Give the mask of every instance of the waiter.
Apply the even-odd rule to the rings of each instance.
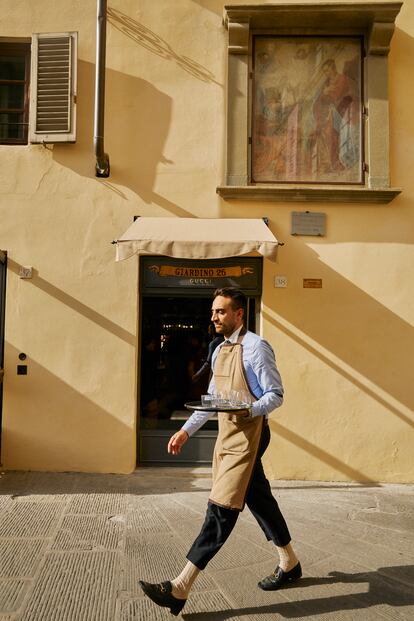
[[[178,615],[184,606],[194,580],[227,540],[246,503],[268,540],[273,540],[279,554],[279,562],[274,572],[260,581],[257,586],[265,590],[276,590],[300,578],[302,574],[301,567],[292,547],[288,528],[276,501],[271,492],[270,485],[264,473],[261,458],[269,444],[270,434],[267,419],[269,413],[283,403],[283,388],[272,348],[264,339],[245,329],[243,324],[247,308],[247,299],[242,291],[230,287],[215,290],[212,308],[212,321],[218,334],[222,334],[225,340],[215,350],[212,362],[213,375],[209,388],[209,394],[233,391],[241,392],[250,406],[237,413],[219,412],[219,429],[213,457],[213,484],[209,499],[205,520],[200,532],[187,554],[188,561],[180,575],[173,580],[155,584],[139,581],[144,593],[158,605],[168,607],[173,615]],[[172,436],[168,444],[168,453],[178,454],[185,443],[209,418],[213,412],[195,411],[179,431]]]

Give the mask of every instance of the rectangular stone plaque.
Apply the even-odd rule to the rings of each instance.
[[[292,236],[293,235],[325,236],[326,232],[326,214],[319,212],[311,212],[307,211],[305,212],[292,212],[291,231]]]
[[[322,279],[312,278],[304,278],[303,281],[303,288],[322,288]]]

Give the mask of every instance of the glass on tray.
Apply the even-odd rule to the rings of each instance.
[[[213,395],[207,394],[205,395],[201,395],[201,405],[209,407],[213,405]]]
[[[204,406],[221,407],[238,409],[249,406],[251,403],[251,395],[245,391],[229,390],[231,391],[218,391],[217,393],[210,395],[201,395],[201,404]]]

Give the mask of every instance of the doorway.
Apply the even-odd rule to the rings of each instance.
[[[241,286],[248,298],[247,327],[255,332],[258,295],[257,279],[261,283],[261,259],[244,258],[204,261],[182,260],[154,257],[142,257],[140,263],[140,352],[138,370],[138,459],[140,464],[181,465],[187,464],[210,465],[218,428],[216,416],[212,416],[202,428],[184,446],[180,454],[172,456],[167,453],[167,445],[170,437],[181,427],[191,414],[184,404],[190,401],[198,401],[207,391],[211,370],[205,365],[209,343],[217,336],[211,328],[210,318],[213,293],[218,286]]]
[[[197,433],[192,441],[185,445],[180,455],[171,457],[166,451],[168,440],[175,431],[179,430],[192,413],[184,407],[184,403],[201,400],[201,395],[207,392],[210,376],[209,367],[203,367],[206,360],[210,341],[217,336],[211,328],[210,320],[212,297],[171,297],[167,296],[143,297],[141,306],[142,320],[141,326],[140,387],[140,431],[140,463],[155,463],[170,462],[174,464],[191,463],[210,464],[214,444],[217,434],[217,416],[213,415]],[[249,328],[254,330],[255,316],[255,299],[249,299]]]

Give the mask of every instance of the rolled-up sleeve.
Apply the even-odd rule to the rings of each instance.
[[[272,347],[265,341],[261,340],[257,344],[252,354],[249,365],[257,379],[258,388],[260,388],[261,395],[257,399],[252,405],[252,416],[264,416],[282,405],[284,392],[281,377],[277,368],[275,356]]]

